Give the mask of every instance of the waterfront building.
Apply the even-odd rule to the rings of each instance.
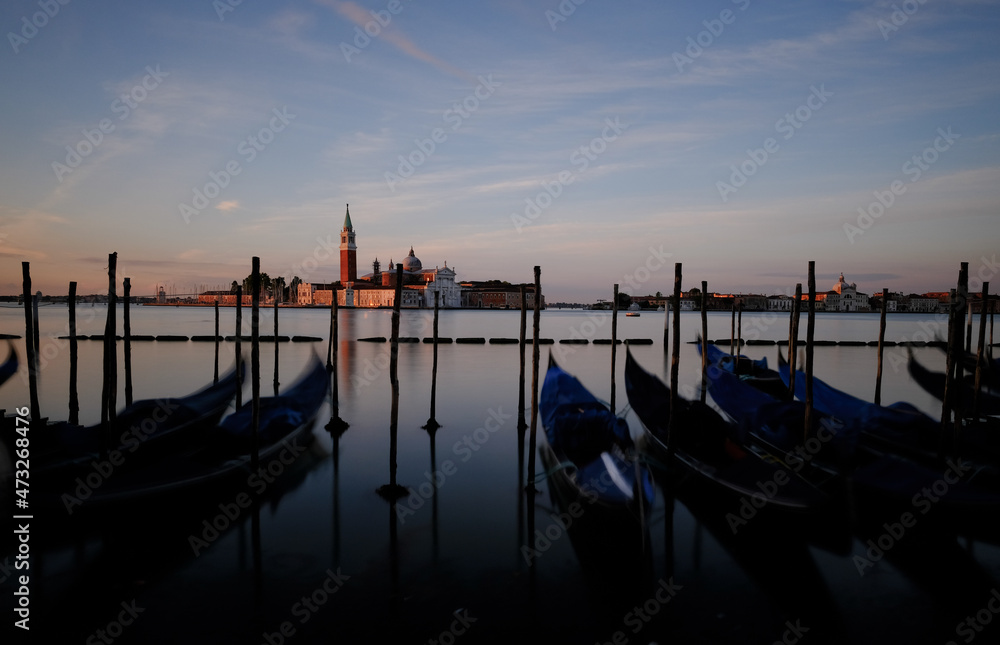
[[[856,283],[847,283],[842,272],[838,281],[825,295],[824,310],[848,312],[855,311],[870,311],[869,297],[865,294],[859,294]]]

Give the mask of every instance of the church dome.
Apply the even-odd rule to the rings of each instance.
[[[404,271],[411,272],[416,272],[422,270],[422,263],[415,255],[412,245],[408,255],[402,262]]]

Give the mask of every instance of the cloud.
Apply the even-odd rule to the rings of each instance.
[[[388,25],[376,36],[385,40],[407,55],[423,62],[429,63],[441,71],[467,81],[476,82],[474,76],[424,51],[415,44],[398,29],[388,30]],[[361,28],[375,20],[370,12],[353,2],[341,2],[334,0],[321,0],[320,3],[332,7],[340,14]]]
[[[224,212],[228,212],[236,210],[241,206],[238,200],[226,200],[218,203],[215,207],[215,209]]]

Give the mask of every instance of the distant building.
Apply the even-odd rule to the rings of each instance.
[[[236,303],[236,294],[228,291],[207,291],[199,294],[197,301],[200,304],[212,304],[216,302],[224,306],[234,306]],[[252,295],[246,294],[241,296],[241,304],[249,306],[252,305]]]
[[[858,293],[856,283],[846,283],[843,273],[841,273],[838,282],[826,293],[824,311],[839,311],[843,312],[860,311],[870,311],[870,303],[867,295]]]

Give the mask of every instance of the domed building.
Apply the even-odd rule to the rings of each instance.
[[[842,311],[846,312],[857,311],[870,311],[870,304],[867,294],[858,294],[856,283],[847,283],[842,272],[838,281],[826,295],[823,308],[827,311]]]
[[[419,273],[422,269],[422,262],[416,257],[412,245],[409,252],[409,253],[404,259],[402,263],[404,272],[413,273]]]

